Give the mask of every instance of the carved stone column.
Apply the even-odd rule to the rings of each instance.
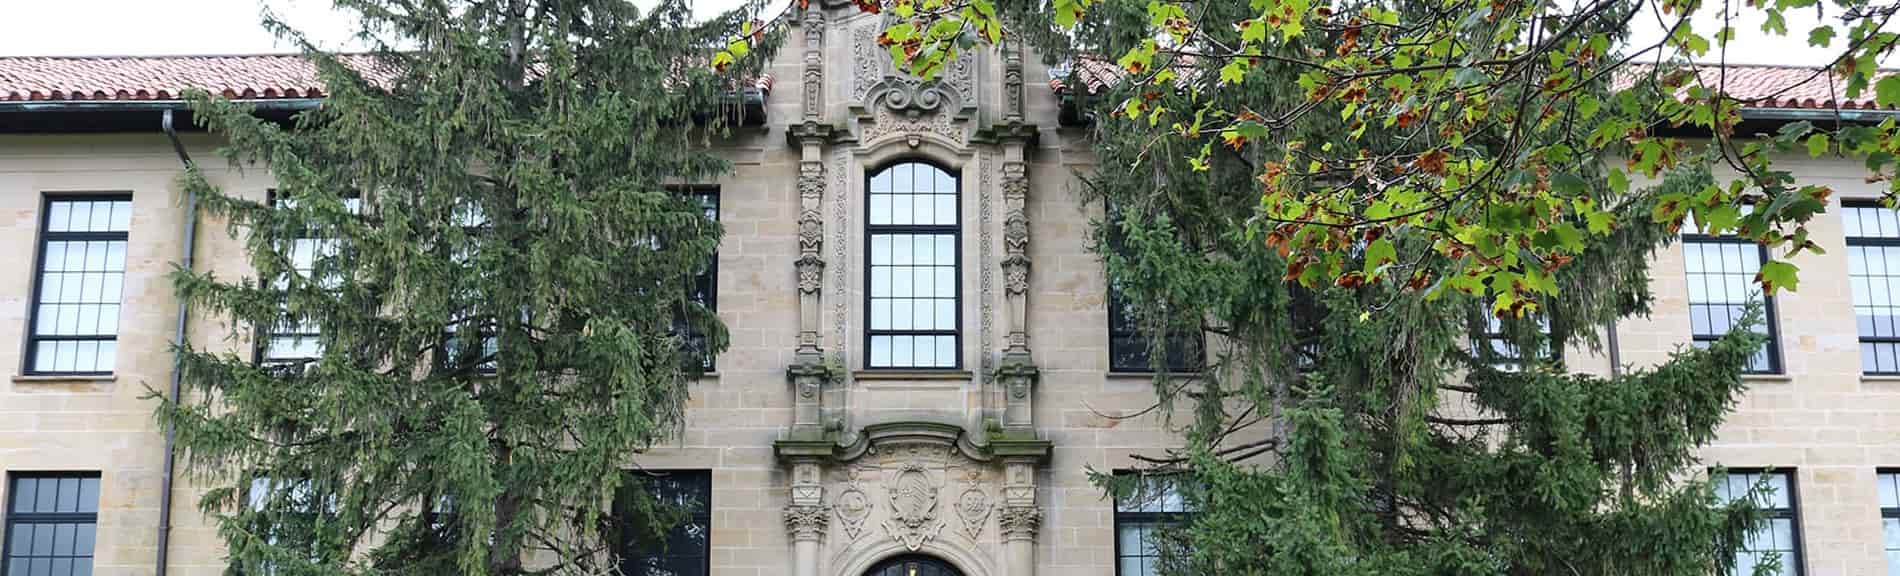
[[[822,463],[818,458],[796,458],[791,463],[792,476],[790,501],[784,511],[784,519],[793,543],[792,574],[796,576],[817,576],[820,544],[828,526],[829,508],[823,504]]]
[[[1032,437],[1034,433],[1033,410],[1033,390],[1038,374],[1031,352],[1028,335],[1027,316],[1031,263],[1029,255],[1030,229],[1026,212],[1029,183],[1025,154],[1035,130],[1024,122],[1023,55],[1021,41],[1011,40],[1003,44],[1004,69],[1003,96],[1005,114],[998,133],[1002,149],[1002,186],[1004,206],[1004,257],[1001,263],[1005,290],[1006,347],[997,375],[1005,396],[1004,428],[1019,437]]]
[[[822,212],[826,182],[823,152],[831,131],[823,122],[823,44],[825,21],[822,10],[814,8],[804,12],[801,24],[805,34],[802,104],[803,122],[790,130],[789,139],[801,150],[798,184],[800,203],[798,220],[799,256],[794,264],[797,276],[799,327],[793,364],[787,370],[795,390],[793,436],[797,438],[819,438],[822,434],[823,387],[830,376],[824,363],[820,334],[821,297],[826,263],[823,259],[824,223]]]
[[[1000,528],[1005,544],[1005,562],[1008,576],[1032,576],[1035,571],[1035,544],[1041,521],[1041,512],[1036,503],[1035,469],[1039,459],[1025,456],[1003,458],[1005,479],[1003,505],[999,520]]]

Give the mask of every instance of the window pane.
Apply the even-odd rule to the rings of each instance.
[[[1719,340],[1738,319],[1742,306],[1751,301],[1767,301],[1752,277],[1760,270],[1761,248],[1753,243],[1726,239],[1690,239],[1684,243],[1685,262],[1691,309],[1692,335],[1697,342]],[[1773,372],[1779,370],[1772,353],[1777,344],[1771,340],[1751,359],[1748,372]],[[1766,325],[1756,327],[1758,332],[1771,333]],[[1774,321],[1771,314],[1764,318],[1765,323]]]
[[[955,177],[927,163],[899,163],[870,176],[868,230],[869,235],[867,324],[872,350],[867,362],[873,367],[955,367],[955,354],[942,354],[946,350],[954,351],[954,344],[941,344],[942,337],[955,342],[956,271],[959,264],[956,243],[959,232],[955,226]]]

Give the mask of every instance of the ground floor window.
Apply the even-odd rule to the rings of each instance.
[[[622,532],[620,573],[632,576],[707,576],[710,572],[710,544],[712,479],[709,470],[637,471],[634,481],[623,487],[623,493],[616,500],[616,517],[629,518],[624,507],[632,504],[632,498],[652,498],[665,505],[683,506],[687,511],[687,521],[668,530],[663,538],[655,539],[645,536],[649,531],[635,525],[627,525]]]
[[[4,549],[4,563],[0,563],[0,574],[8,576],[90,576],[93,572],[93,558],[96,530],[100,480],[97,473],[51,473],[47,474],[14,474],[9,479],[4,540],[0,544]]]
[[[1737,574],[1754,574],[1757,565],[1767,563],[1770,558],[1778,558],[1780,567],[1774,574],[1781,576],[1797,576],[1801,574],[1802,555],[1799,534],[1799,519],[1794,480],[1791,471],[1731,470],[1726,477],[1715,479],[1718,498],[1725,502],[1749,496],[1751,488],[1761,483],[1767,490],[1755,494],[1756,502],[1766,513],[1769,522],[1747,536],[1742,550],[1737,552],[1735,564]]]

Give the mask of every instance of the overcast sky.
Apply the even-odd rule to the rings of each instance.
[[[350,49],[347,39],[354,30],[351,20],[331,10],[330,0],[0,0],[7,5],[5,18],[0,18],[0,55],[117,55],[242,54],[292,51],[292,47],[259,28],[260,13],[266,6],[331,49]],[[1729,47],[1729,62],[1773,64],[1816,64],[1834,56],[1830,50],[1808,47],[1805,38],[1818,21],[1811,11],[1789,15],[1789,37],[1770,36],[1759,32],[1760,14],[1736,21],[1739,39]],[[1653,18],[1639,18],[1634,28],[1637,42],[1651,42],[1660,37],[1662,28]],[[700,11],[710,13],[735,5],[737,0],[693,0]],[[1698,29],[1712,35],[1717,25],[1714,14],[1704,14],[1697,22]]]

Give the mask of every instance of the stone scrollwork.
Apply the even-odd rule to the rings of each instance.
[[[941,111],[946,105],[955,106],[957,95],[946,90],[947,86],[939,81],[928,81],[892,76],[874,85],[866,97],[866,106],[879,106],[911,116]]]

